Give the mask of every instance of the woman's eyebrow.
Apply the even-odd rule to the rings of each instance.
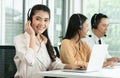
[[[39,16],[34,16],[37,18],[45,19],[49,20],[49,18],[48,17],[44,18],[43,18]]]

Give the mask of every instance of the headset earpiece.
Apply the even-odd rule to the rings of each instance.
[[[96,29],[97,29],[97,20],[96,22],[97,18],[97,14],[95,14],[93,21],[93,28]]]
[[[82,23],[81,18],[79,14],[77,14],[80,22],[80,27],[79,25],[80,29],[82,29]]]
[[[108,35],[104,34],[104,38],[105,37]]]
[[[31,8],[28,10],[27,17],[28,22],[30,20],[31,22],[30,13]]]
[[[31,9],[31,7],[28,11],[27,16],[27,20],[32,22],[32,17],[30,16],[31,12],[30,13]],[[29,24],[32,26],[32,23]]]

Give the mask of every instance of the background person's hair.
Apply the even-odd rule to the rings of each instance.
[[[79,34],[78,30],[83,30],[81,29],[83,24],[87,19],[87,17],[81,14],[73,14],[70,18],[68,24],[67,31],[65,36],[64,39],[70,39],[74,37],[78,32]],[[80,37],[79,35],[79,39],[80,41]]]
[[[29,10],[27,15],[28,15],[27,19],[31,21],[32,24],[32,19],[36,12],[41,10],[47,12],[49,15],[49,20],[50,18],[50,10],[46,5],[38,4],[34,6],[31,8],[31,12],[29,8]],[[47,41],[46,45],[48,53],[52,61],[55,61],[56,55],[54,55],[54,51],[49,38],[48,34],[47,30],[48,32],[47,28],[43,33],[43,35],[47,37]]]
[[[96,14],[94,14],[91,19],[91,25],[92,29],[97,29],[98,28],[98,24],[99,24],[102,18],[108,18],[107,15],[100,13]]]

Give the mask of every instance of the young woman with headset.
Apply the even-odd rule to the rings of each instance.
[[[92,28],[91,26],[92,29],[92,32],[91,37],[87,37],[84,39],[83,39],[91,48],[91,50],[94,45],[95,44],[105,44],[105,43],[102,39],[102,37],[106,37],[107,35],[106,34],[108,27],[109,23],[108,22],[108,18],[105,14],[99,13],[97,14],[95,14],[92,16],[91,23]],[[108,52],[107,57],[107,58],[105,66],[112,66],[116,64],[113,64],[120,61],[120,58],[116,57],[111,57]]]
[[[84,65],[86,69],[90,56],[91,52],[91,51],[89,47],[86,43],[81,40],[81,39],[85,37],[88,30],[88,22],[87,17],[82,14],[73,14],[70,18],[68,24],[67,31],[65,36],[61,43],[60,54],[60,58],[63,63],[71,64],[80,65],[78,64],[83,65]]]
[[[17,68],[17,71],[15,75],[15,78],[39,78],[41,77],[36,77],[36,75],[33,75],[39,72],[51,70],[58,69],[80,69],[84,68],[80,65],[64,64],[59,60],[61,59],[57,58],[54,52],[53,48],[51,44],[48,36],[47,29],[49,24],[50,18],[50,10],[47,6],[39,4],[34,6],[33,6],[29,14],[29,10],[28,12],[28,20],[25,26],[25,31],[24,33],[17,36],[14,39],[15,46],[16,50],[16,54],[14,58],[15,63]],[[42,76],[41,78],[43,78]]]

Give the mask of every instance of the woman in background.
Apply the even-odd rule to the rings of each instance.
[[[61,43],[60,55],[60,59],[61,59],[63,63],[78,65],[82,65],[87,67],[87,66],[90,56],[91,51],[89,47],[86,43],[81,40],[83,38],[85,38],[86,34],[88,31],[88,22],[87,17],[81,14],[74,14],[70,17],[69,21],[67,31],[65,36],[62,42]]]

